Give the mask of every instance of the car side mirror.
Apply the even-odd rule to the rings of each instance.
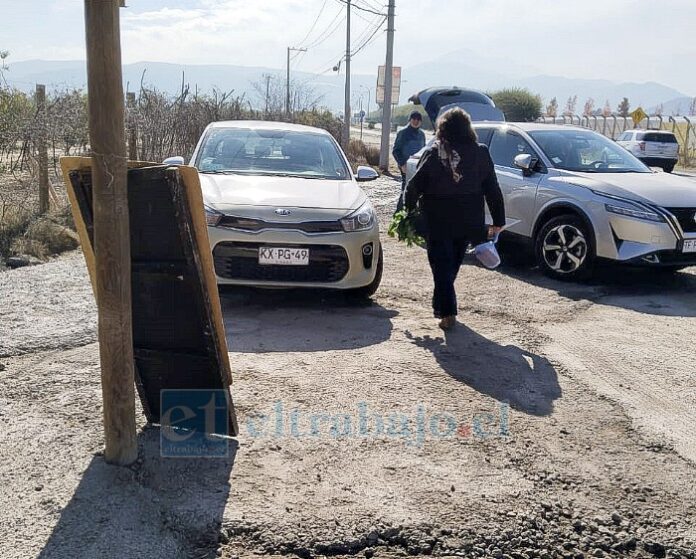
[[[164,159],[162,163],[166,165],[176,165],[174,166],[184,165],[184,158],[181,156],[173,156],[165,159]]]
[[[368,166],[358,166],[355,178],[357,182],[365,182],[374,180],[378,178],[379,174],[372,168]]]
[[[526,176],[531,175],[534,171],[538,163],[538,160],[530,154],[519,154],[513,159],[514,166],[522,170],[523,174]]]

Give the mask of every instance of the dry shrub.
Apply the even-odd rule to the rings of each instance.
[[[31,221],[31,216],[28,212],[22,211],[16,208],[8,208],[3,214],[2,219],[0,219],[0,259],[4,259],[13,254],[17,254],[14,251],[16,240],[24,235]]]
[[[64,209],[59,212],[50,216],[42,217],[37,217],[25,212],[16,212],[7,215],[0,225],[0,259],[15,255],[28,255],[44,260],[49,256],[76,249],[79,245],[79,236],[67,226],[69,222]]]
[[[38,243],[44,246],[48,254],[59,254],[66,251],[73,250],[79,246],[79,237],[74,231],[48,217],[39,218],[32,222],[27,229],[25,236],[26,240]]]
[[[380,149],[374,146],[369,146],[359,139],[351,139],[346,154],[351,164],[355,166],[360,165],[369,165],[375,167],[379,165],[379,161]]]
[[[11,245],[10,250],[13,255],[23,255],[32,256],[41,260],[45,260],[49,257],[49,252],[45,244],[39,241],[21,236],[23,237],[18,237],[13,240]]]

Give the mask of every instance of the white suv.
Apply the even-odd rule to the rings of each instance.
[[[678,160],[679,145],[677,139],[673,133],[667,131],[651,130],[646,131],[638,130],[631,130],[625,132],[617,139],[617,143],[629,151],[644,163],[649,166],[661,167],[666,173],[671,173]]]

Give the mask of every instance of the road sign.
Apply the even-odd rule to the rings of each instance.
[[[392,73],[392,105],[398,105],[400,95],[401,75],[401,67],[395,66],[394,65]],[[383,105],[384,103],[385,84],[386,72],[386,66],[383,65],[378,67],[378,78],[376,92],[376,101],[378,105]]]
[[[642,108],[643,107],[639,107],[629,115],[632,119],[636,128],[646,117],[647,119],[648,115]]]

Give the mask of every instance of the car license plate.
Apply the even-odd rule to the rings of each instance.
[[[259,265],[309,265],[309,249],[278,247],[259,247],[258,258]]]
[[[686,241],[685,239],[682,248],[682,252],[685,253],[696,253],[696,239],[687,239]]]

